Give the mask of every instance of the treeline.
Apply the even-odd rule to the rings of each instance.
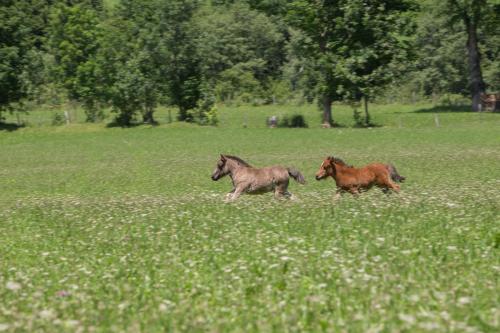
[[[481,92],[500,90],[500,2],[496,0],[320,0],[3,0],[0,9],[0,112],[23,110],[26,103],[47,104],[58,99],[79,103],[85,110],[88,121],[99,121],[103,116],[103,109],[111,106],[117,124],[128,125],[136,121],[155,123],[154,113],[159,104],[179,108],[179,120],[208,124],[215,123],[216,117],[213,106],[216,101],[261,104],[295,102],[316,102],[322,108],[324,124],[333,126],[332,103],[338,101],[365,105],[364,123],[369,124],[368,102],[385,96],[414,95],[425,97],[451,94],[471,97],[472,109],[477,110]]]

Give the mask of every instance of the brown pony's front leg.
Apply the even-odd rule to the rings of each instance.
[[[333,204],[335,204],[341,197],[344,192],[344,190],[340,188],[337,188],[336,192],[333,198]]]

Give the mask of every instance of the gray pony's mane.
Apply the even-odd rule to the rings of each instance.
[[[353,166],[348,164],[344,161],[341,159],[336,157],[330,156],[329,158],[335,163],[348,167],[352,168]]]
[[[249,167],[251,167],[251,165],[247,163],[247,162],[236,156],[230,155],[222,155],[226,158],[234,160],[238,162],[244,166]]]

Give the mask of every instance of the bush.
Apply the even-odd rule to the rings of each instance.
[[[202,91],[202,98],[197,108],[190,110],[188,110],[187,119],[200,125],[217,126],[218,122],[218,110],[215,104],[215,98],[213,94],[209,91]]]
[[[55,126],[59,126],[64,124],[65,122],[65,117],[61,114],[57,112],[53,114],[52,121],[52,125]]]
[[[470,103],[470,98],[457,94],[445,94],[441,96],[440,96],[438,101],[437,102],[438,105],[449,106],[454,106],[467,105],[467,107]]]
[[[288,116],[284,116],[282,120],[278,122],[278,127],[291,128],[307,128],[308,126],[303,116],[299,114],[295,114],[297,115],[293,115],[290,119]]]

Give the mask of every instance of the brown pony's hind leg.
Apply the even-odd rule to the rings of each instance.
[[[352,197],[358,198],[360,193],[359,190],[359,188],[355,187],[350,187],[348,191],[354,196]]]
[[[394,182],[390,179],[389,175],[384,175],[380,184],[377,185],[380,187],[381,187],[383,192],[387,194],[388,192],[389,194],[389,190],[392,190],[397,193],[400,191],[400,186]]]

